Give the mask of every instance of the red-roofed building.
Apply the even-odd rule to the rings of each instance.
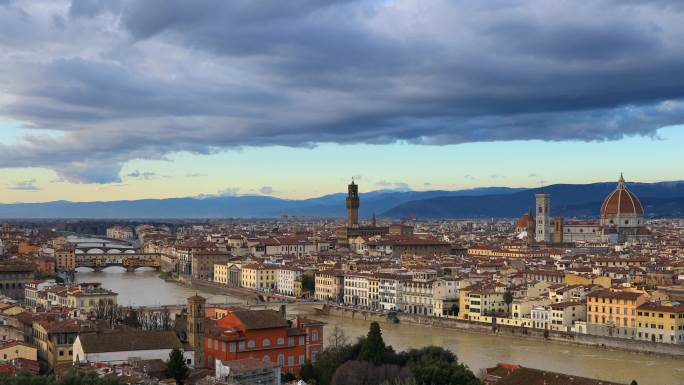
[[[323,332],[324,323],[299,317],[289,323],[280,312],[269,310],[253,310],[233,309],[227,311],[223,317],[217,320],[206,319],[207,324],[204,347],[205,367],[214,368],[217,360],[224,361],[231,361],[249,358],[256,358],[265,363],[274,363],[281,366],[282,373],[289,373],[298,374],[301,365],[308,361],[316,361],[318,353],[322,350]]]

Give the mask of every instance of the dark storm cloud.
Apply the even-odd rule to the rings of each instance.
[[[106,183],[120,181],[120,169],[130,159],[163,159],[175,150],[204,154],[247,145],[313,146],[317,143],[390,143],[398,141],[435,145],[494,140],[613,140],[628,135],[655,135],[659,127],[684,122],[684,29],[681,22],[684,11],[679,2],[549,1],[263,1],[174,0],[122,1],[85,0],[36,2],[18,0],[0,9],[0,118],[22,121],[29,127],[63,132],[63,136],[31,135],[21,143],[0,145],[0,167],[47,166],[69,181]]]

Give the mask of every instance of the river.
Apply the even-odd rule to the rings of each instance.
[[[118,267],[109,267],[100,272],[95,272],[80,268],[75,275],[75,282],[100,282],[104,288],[111,290],[119,294],[117,300],[118,304],[125,306],[152,306],[185,304],[187,298],[198,292],[194,290],[171,282],[167,282],[159,278],[157,272],[151,269],[141,269],[134,272],[126,272],[124,268]],[[219,295],[203,292],[202,296],[207,297],[209,303],[227,303],[244,302],[243,298],[233,296]]]
[[[477,374],[480,369],[495,366],[497,362],[514,363],[533,368],[537,368],[629,384],[634,379],[641,385],[684,385],[684,360],[580,346],[473,333],[457,330],[405,324],[382,324],[383,334],[386,343],[399,350],[430,345],[442,346],[452,351]],[[118,302],[123,305],[146,306],[184,303],[186,298],[194,294],[194,290],[161,280],[154,271],[138,271],[127,274],[123,269],[112,267],[100,272],[80,272],[75,275],[78,282],[102,282],[103,286],[119,293]],[[350,339],[366,334],[369,322],[324,316],[314,317],[325,322],[328,330],[336,325],[340,326]],[[211,302],[241,302],[242,298],[202,293]],[[303,309],[291,309],[296,312]]]

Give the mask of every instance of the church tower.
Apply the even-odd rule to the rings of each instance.
[[[187,299],[188,309],[187,329],[188,341],[195,351],[195,368],[202,368],[206,366],[204,360],[204,333],[205,311],[206,298],[196,295]]]
[[[550,243],[551,239],[550,232],[550,194],[541,192],[535,194],[537,215],[536,216],[536,233],[535,238],[536,242]]]
[[[348,227],[358,227],[358,210],[360,205],[360,201],[358,193],[358,184],[357,186],[353,180],[348,186],[348,195],[346,199],[346,205],[348,212]]]

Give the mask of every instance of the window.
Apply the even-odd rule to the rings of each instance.
[[[289,356],[288,359],[288,366],[293,366],[294,364],[294,356]]]
[[[299,358],[299,364],[302,365],[305,363],[305,357],[304,355],[300,355]]]
[[[271,344],[270,339],[266,338],[264,340],[263,338],[262,345],[264,347],[269,347]]]
[[[299,345],[304,345],[305,343],[305,338],[304,336],[300,336],[299,339]]]
[[[314,341],[318,341],[318,333],[317,331],[313,331],[312,334],[312,340]]]
[[[255,346],[255,341],[251,340],[249,340],[247,346],[249,348],[254,348]]]
[[[278,364],[280,365],[284,365],[285,361],[285,358],[283,354],[279,354],[278,357]]]

